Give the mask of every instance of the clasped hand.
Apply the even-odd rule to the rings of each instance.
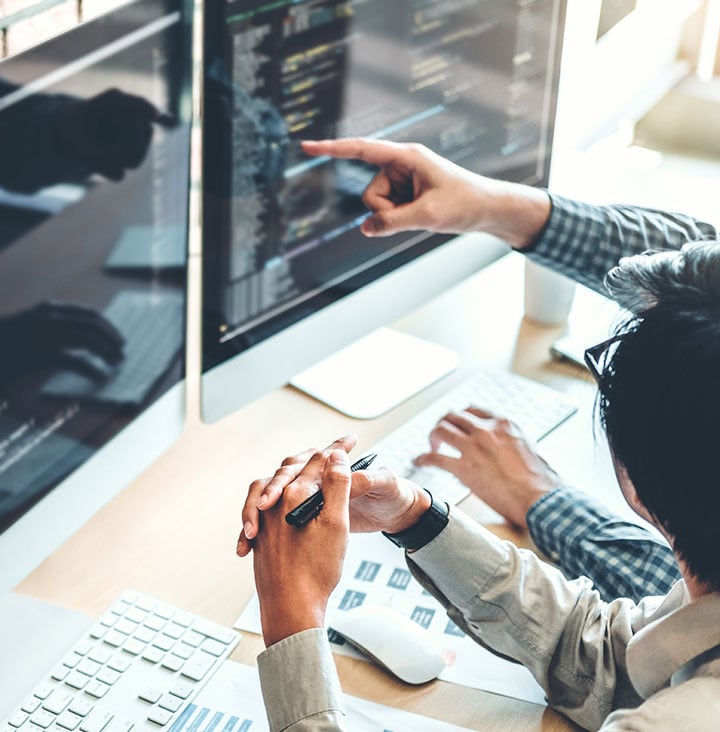
[[[430,505],[427,493],[411,482],[397,477],[387,469],[351,473],[348,455],[358,441],[351,435],[339,439],[323,450],[309,450],[286,459],[272,477],[255,481],[251,484],[242,515],[244,525],[237,544],[237,555],[246,556],[253,550],[255,579],[260,605],[263,634],[267,645],[309,628],[323,627],[327,599],[339,581],[349,531],[363,532],[383,530],[395,533],[411,526]],[[285,520],[286,514],[319,489],[323,491],[325,504],[318,517],[302,527],[291,526]]]

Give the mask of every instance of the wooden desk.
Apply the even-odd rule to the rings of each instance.
[[[323,445],[339,435],[354,431],[360,438],[359,454],[483,363],[508,368],[574,394],[581,406],[579,413],[542,443],[543,454],[571,480],[583,478],[588,489],[613,483],[611,470],[603,449],[593,446],[590,418],[594,387],[573,368],[550,362],[548,347],[562,329],[540,328],[522,320],[522,258],[511,254],[398,323],[398,327],[456,348],[464,356],[460,370],[377,420],[363,422],[349,419],[291,389],[280,389],[211,427],[199,421],[197,378],[189,379],[189,425],[178,443],[106,506],[17,587],[17,591],[97,616],[126,588],[135,588],[229,626],[234,622],[253,593],[251,561],[238,559],[234,553],[245,492],[252,478],[271,474],[282,458],[313,445]],[[575,728],[551,710],[495,695],[437,681],[418,689],[401,685],[370,665],[347,658],[337,658],[345,691],[476,729],[489,730],[563,730]],[[251,664],[262,647],[260,639],[246,634],[232,658]],[[504,525],[496,530],[523,542]],[[191,368],[198,363],[197,348],[193,345]],[[197,321],[190,320],[190,332],[197,331]],[[472,514],[474,497],[464,505]],[[198,261],[192,261],[192,273],[196,278]]]

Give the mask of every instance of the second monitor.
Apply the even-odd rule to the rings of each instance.
[[[540,186],[547,184],[554,124],[565,4],[564,0],[444,0],[359,1],[311,0],[307,2],[253,2],[205,3],[204,215],[203,414],[211,422],[288,380],[303,369],[377,327],[391,321],[468,276],[506,250],[490,237],[448,237],[416,232],[384,239],[367,240],[358,229],[367,214],[360,197],[375,170],[356,162],[306,158],[300,149],[299,140],[353,136],[420,142],[462,166],[487,175]]]

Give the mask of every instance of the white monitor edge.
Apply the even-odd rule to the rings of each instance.
[[[0,595],[8,592],[74,533],[94,514],[176,441],[184,430],[186,388],[184,379],[173,387],[18,520],[0,536]]]
[[[377,328],[388,324],[475,273],[508,252],[508,247],[504,242],[485,234],[476,233],[459,236],[295,324],[202,375],[202,419],[208,423],[214,423],[264,394],[289,382],[296,374]]]

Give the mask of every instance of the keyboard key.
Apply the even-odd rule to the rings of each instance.
[[[112,652],[108,649],[104,648],[100,646],[100,647],[95,648],[87,655],[90,660],[102,665],[108,662],[112,655]]]
[[[28,714],[21,712],[16,712],[13,716],[9,718],[8,723],[11,726],[17,728],[23,725],[28,718]]]
[[[214,663],[214,657],[206,653],[199,651],[194,654],[187,662],[181,672],[182,675],[195,681],[199,681],[203,679]]]
[[[197,647],[201,644],[204,639],[202,635],[193,631],[188,631],[182,638],[183,642],[192,647]]]
[[[127,640],[127,636],[113,629],[107,633],[103,639],[104,643],[105,643],[112,647],[120,647]]]
[[[56,668],[51,674],[51,678],[57,681],[62,681],[66,679],[70,672],[70,669],[66,666],[63,665]]]
[[[153,646],[163,651],[169,651],[175,644],[175,640],[163,634],[159,634],[152,642]]]
[[[81,732],[101,732],[112,719],[114,714],[96,708],[85,717],[81,723],[80,728]]]
[[[211,639],[207,639],[203,643],[201,647],[202,650],[214,656],[221,656],[225,652],[226,648],[224,644],[217,641]]]
[[[44,729],[50,727],[55,720],[55,715],[43,710],[39,710],[32,715],[30,719],[31,722],[39,727]]]
[[[46,699],[50,695],[54,689],[54,687],[50,685],[44,684],[36,688],[34,692],[33,691],[34,696],[42,700]]]
[[[190,614],[183,612],[177,612],[173,618],[174,622],[184,627],[189,627],[193,622],[194,618]]]
[[[89,682],[85,689],[86,693],[95,698],[99,699],[105,696],[105,694],[110,690],[110,686],[97,680],[94,680]]]
[[[146,644],[152,641],[156,634],[155,632],[144,626],[141,626],[135,633],[134,637]]]
[[[116,624],[114,629],[119,632],[127,636],[131,635],[138,629],[138,624],[129,620],[125,618],[121,618]]]
[[[64,711],[73,699],[72,695],[58,689],[53,692],[42,704],[43,709],[53,714],[57,715]]]
[[[179,671],[185,663],[185,660],[171,653],[170,653],[163,659],[161,663],[162,667],[166,668],[174,672]]]
[[[134,656],[141,654],[146,647],[146,643],[134,638],[131,638],[124,644],[123,649],[126,652]]]
[[[108,668],[102,668],[95,678],[99,681],[110,686],[116,683],[119,678],[120,678],[121,674],[116,671],[112,670]]]
[[[164,655],[164,653],[158,649],[152,646],[147,648],[142,654],[142,658],[151,663],[157,663],[161,661]]]
[[[77,671],[72,671],[65,680],[65,684],[69,686],[74,689],[81,690],[85,687],[89,680],[89,677]]]
[[[103,626],[110,627],[114,626],[119,617],[116,613],[108,612],[101,617],[99,621]]]
[[[129,620],[136,623],[142,623],[147,616],[147,612],[144,611],[134,607],[126,613],[125,617]]]
[[[129,732],[135,726],[133,722],[129,720],[115,717],[105,729],[104,732]],[[138,724],[135,732],[141,732],[141,728]]]
[[[98,624],[92,628],[90,632],[90,637],[97,639],[102,639],[107,632],[107,628],[100,624]]]
[[[167,621],[159,616],[153,614],[148,616],[144,621],[144,625],[152,630],[156,631],[160,631],[165,625]]]
[[[95,675],[101,668],[101,664],[90,659],[86,657],[82,662],[78,664],[77,669],[78,672],[86,676],[91,677]]]
[[[26,712],[26,713],[30,714],[36,710],[40,706],[41,702],[38,698],[32,697],[25,702],[21,707],[22,711]]]
[[[163,709],[155,708],[148,714],[147,719],[151,722],[160,726],[165,725],[172,717],[172,713]]]
[[[173,713],[177,711],[182,705],[183,701],[176,696],[169,694],[164,694],[158,703],[158,706],[163,709],[167,710]]]
[[[92,642],[88,640],[84,640],[79,643],[75,646],[74,652],[82,656],[87,655],[91,650],[93,646]]]
[[[120,616],[125,615],[132,606],[132,603],[128,602],[122,598],[112,606],[111,611],[112,612]]]
[[[173,650],[173,653],[181,658],[186,659],[191,657],[196,650],[192,647],[183,643],[178,643]]]
[[[233,642],[236,637],[235,633],[219,625],[200,618],[192,625],[195,631],[220,642],[227,645]]]
[[[57,720],[57,725],[62,728],[68,730],[75,730],[83,719],[83,718],[68,711],[60,715]]]
[[[67,710],[79,716],[84,717],[92,711],[94,707],[92,703],[82,698],[76,697],[71,703]]]
[[[75,668],[78,663],[83,659],[83,655],[74,652],[66,657],[63,661],[63,665],[69,668]]]
[[[162,696],[162,692],[157,689],[153,688],[146,688],[138,694],[138,698],[151,704],[155,704]]]
[[[184,700],[188,698],[193,692],[195,687],[191,684],[185,682],[179,681],[170,691],[171,694],[180,698]]]
[[[157,615],[166,620],[168,620],[175,615],[175,610],[169,606],[160,604],[155,607],[154,612]]]
[[[184,634],[185,630],[183,627],[175,623],[170,623],[164,628],[163,632],[174,639],[178,639]]]
[[[109,660],[107,664],[108,668],[112,670],[116,671],[120,673],[124,673],[131,666],[131,662],[128,658],[124,658],[121,656],[116,656]]]

